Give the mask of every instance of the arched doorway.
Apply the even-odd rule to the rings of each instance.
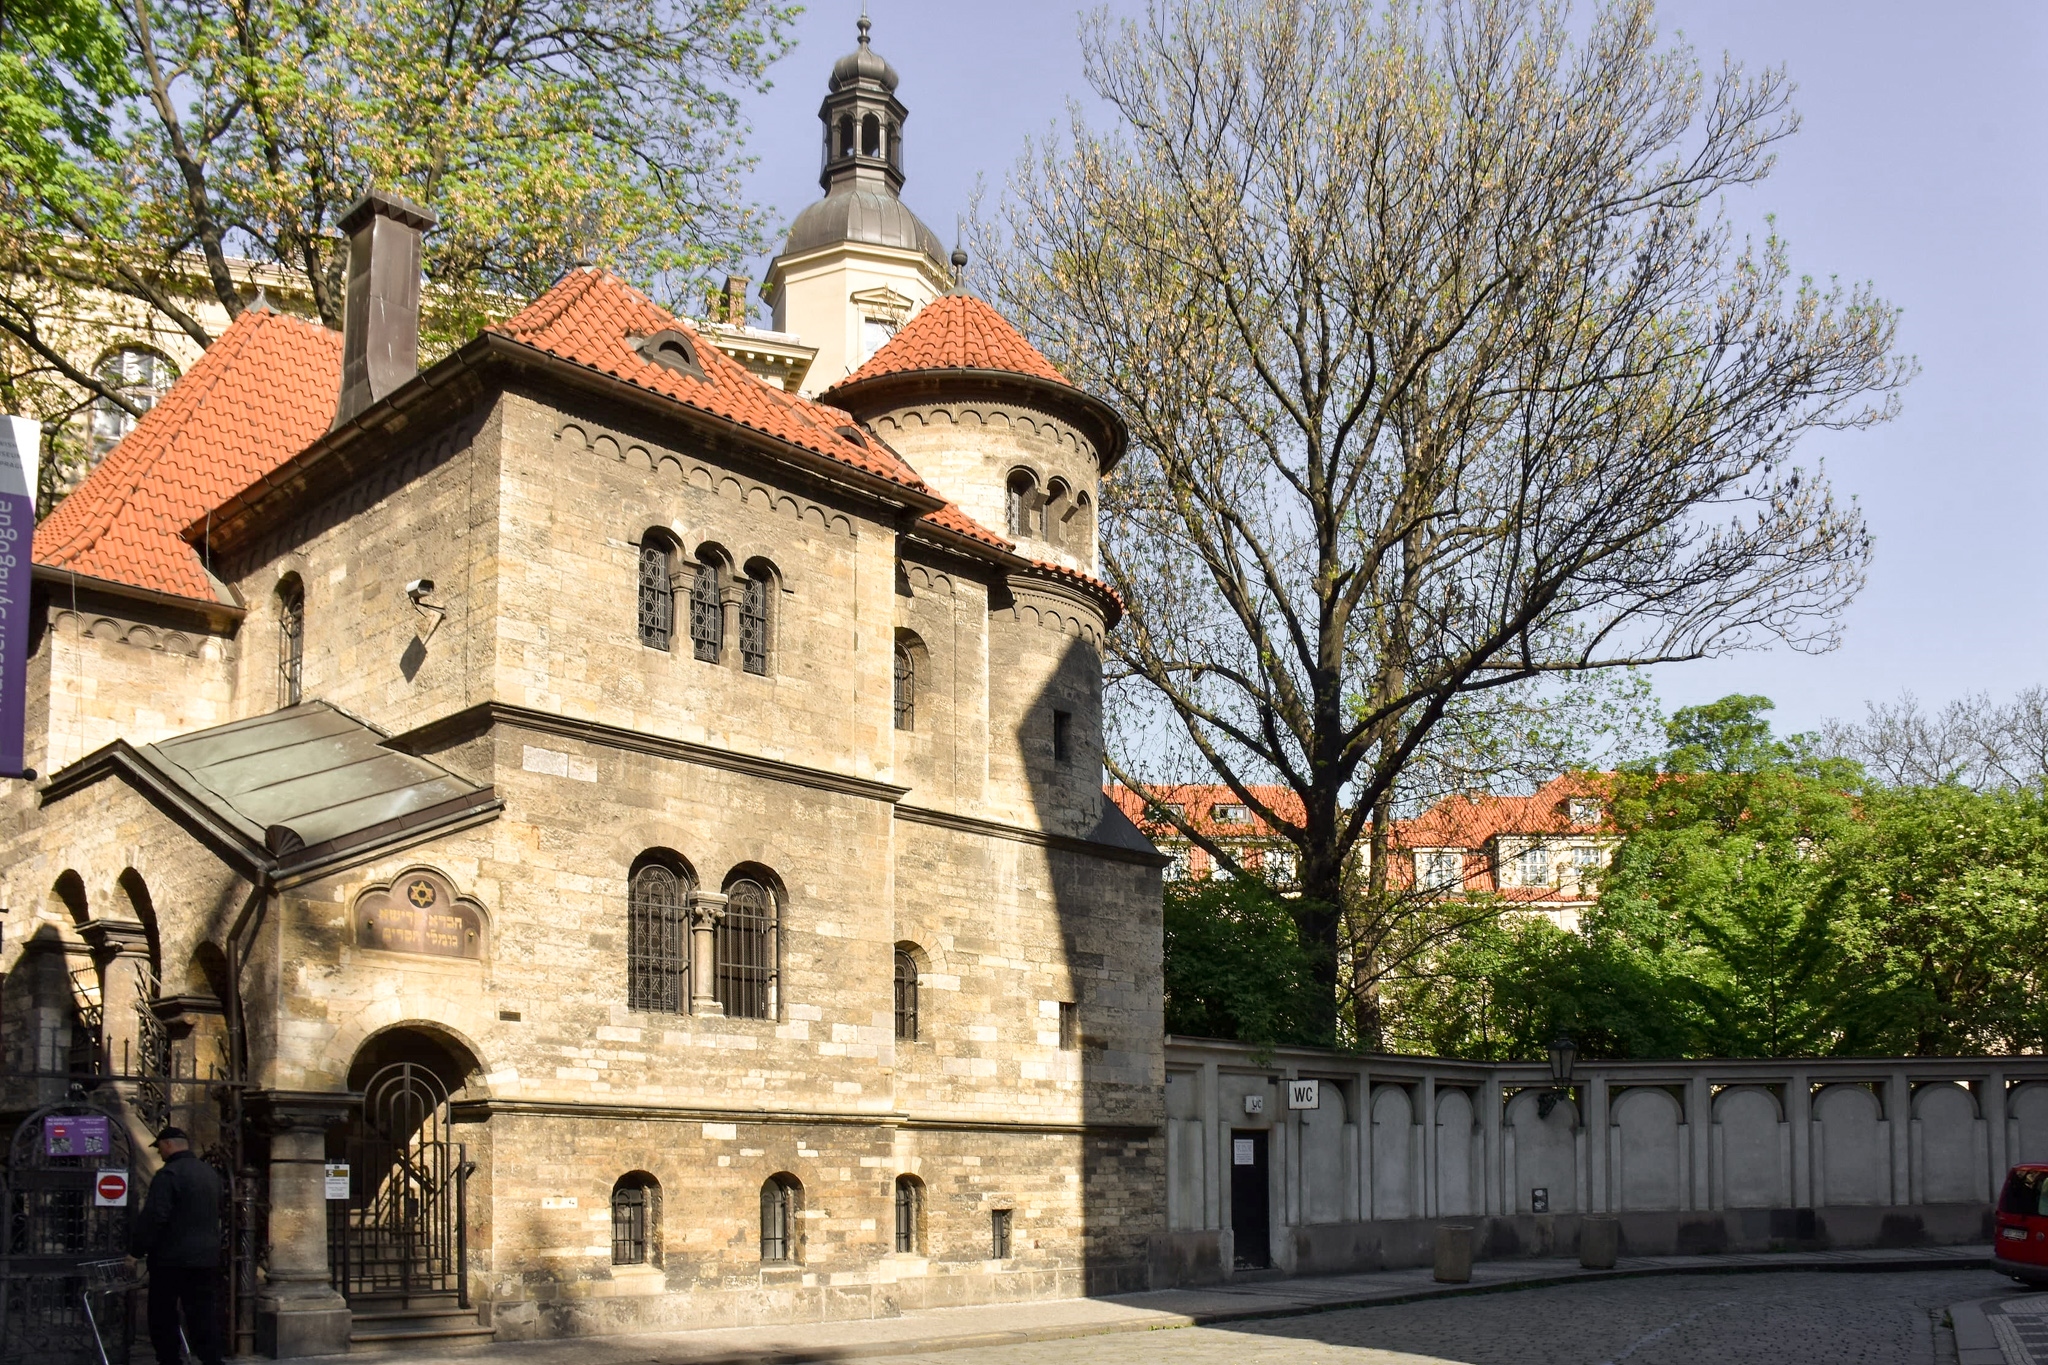
[[[330,1264],[336,1285],[360,1315],[367,1309],[451,1303],[468,1310],[466,1185],[473,1170],[465,1144],[453,1137],[451,1105],[481,1072],[476,1059],[458,1039],[424,1028],[398,1027],[373,1036],[359,1050],[349,1073],[349,1088],[364,1095],[360,1109],[330,1142],[330,1160],[348,1164],[348,1197],[329,1201]]]

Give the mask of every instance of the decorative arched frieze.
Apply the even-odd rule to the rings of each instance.
[[[676,453],[635,444],[602,429],[569,420],[558,427],[553,439],[571,449],[619,460],[658,479],[668,479],[724,499],[732,499],[744,508],[784,513],[802,522],[808,521],[826,531],[857,538],[856,526],[849,517],[758,483],[746,484],[738,476],[697,463],[688,463]]]
[[[1003,430],[1077,454],[1093,449],[1076,427],[1038,410],[1012,404],[962,403],[922,405],[884,413],[872,418],[870,424],[886,441],[891,433],[905,434],[942,425],[953,427],[972,426]]]

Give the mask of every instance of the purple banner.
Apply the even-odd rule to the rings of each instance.
[[[24,771],[25,722],[32,546],[40,449],[40,424],[26,418],[0,416],[0,778],[18,777]]]

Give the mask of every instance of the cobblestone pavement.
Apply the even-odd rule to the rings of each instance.
[[[1933,1365],[1956,1360],[1953,1340],[1942,1319],[1949,1303],[2013,1290],[2010,1280],[1985,1270],[1880,1273],[1795,1272],[1615,1280],[1285,1318],[1223,1327],[1177,1329],[986,1348],[973,1352],[977,1365],[1278,1365],[1439,1365],[1693,1365],[1697,1362],[1792,1362],[1803,1365]],[[958,1354],[934,1353],[871,1357],[872,1365],[960,1365]]]

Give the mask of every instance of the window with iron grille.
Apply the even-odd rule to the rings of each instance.
[[[728,904],[716,931],[716,994],[728,1018],[769,1018],[774,1016],[778,941],[778,904],[772,892],[756,880],[742,879],[727,887]]]
[[[305,599],[303,585],[294,575],[281,583],[277,592],[279,615],[279,707],[297,706],[302,699],[303,659],[303,641],[305,626]]]
[[[639,637],[643,645],[663,651],[669,651],[674,621],[674,591],[671,581],[670,548],[651,536],[642,543],[639,559],[638,588],[638,615]]]
[[[1007,482],[1006,527],[1012,538],[1032,534],[1036,495],[1036,481],[1028,471],[1019,470],[1013,472]]]
[[[916,670],[913,656],[908,646],[899,640],[894,649],[894,728],[906,731],[915,730],[915,718]]]
[[[721,599],[721,576],[719,566],[712,562],[701,562],[696,567],[690,598],[690,630],[695,659],[716,663],[722,659],[724,636],[723,606]]]
[[[750,576],[745,581],[743,598],[740,611],[740,647],[744,672],[765,676],[768,672],[769,638],[769,581],[763,576]]]
[[[1011,1255],[1011,1239],[1012,1209],[994,1209],[992,1213],[992,1241],[991,1254],[994,1259],[1008,1259]]]
[[[895,1187],[896,1230],[895,1249],[898,1254],[918,1254],[924,1249],[924,1186],[916,1176],[906,1174],[897,1176]]]
[[[761,1187],[761,1259],[765,1262],[793,1262],[801,1259],[802,1242],[798,1228],[801,1209],[801,1185],[792,1175],[776,1174]]]
[[[900,948],[894,953],[894,1003],[895,1037],[900,1040],[915,1041],[919,1035],[918,966],[914,955]]]
[[[612,1263],[616,1265],[637,1265],[650,1263],[659,1208],[659,1187],[652,1176],[638,1172],[622,1177],[615,1186],[612,1196]]]
[[[628,962],[629,984],[629,1008],[654,1012],[683,1013],[688,1008],[689,931],[684,908],[687,884],[675,870],[661,864],[649,864],[635,871],[630,884]]]

